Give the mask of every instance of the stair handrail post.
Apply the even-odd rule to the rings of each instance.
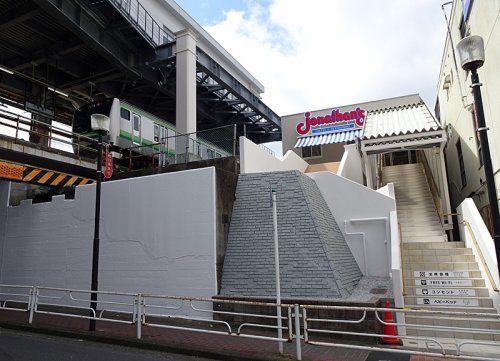
[[[278,338],[281,340],[283,336],[282,333],[282,326],[281,303],[281,297],[280,276],[279,253],[278,230],[277,217],[276,194],[275,190],[271,188],[271,194],[273,217],[274,250],[275,264],[276,293],[277,313],[277,318]],[[283,355],[283,345],[282,341],[278,341],[279,353]]]

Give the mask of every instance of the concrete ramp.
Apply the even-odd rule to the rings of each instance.
[[[221,288],[221,295],[270,297],[275,295],[275,282],[273,236],[272,211],[270,200],[270,186],[277,191],[277,200],[280,262],[282,297],[321,298],[341,298],[348,297],[361,278],[362,274],[350,250],[315,181],[297,171],[285,171],[281,172],[246,174],[240,175],[229,233],[229,241],[223,268]]]

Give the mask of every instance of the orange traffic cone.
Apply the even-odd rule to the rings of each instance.
[[[396,326],[392,323],[394,323],[394,319],[390,311],[386,311],[384,315],[384,322],[388,324],[384,324],[383,332],[386,337],[381,338],[381,343],[389,345],[402,345],[402,341],[397,337],[397,333]],[[390,300],[386,300],[386,308],[391,308]]]

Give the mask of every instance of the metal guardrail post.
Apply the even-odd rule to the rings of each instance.
[[[296,357],[298,361],[302,360],[301,343],[300,321],[300,312],[299,305],[295,303],[294,307],[295,327],[295,332],[296,352]]]
[[[233,129],[233,156],[236,156],[237,148],[237,126],[238,125],[234,124]]]
[[[304,341],[307,343],[309,341],[308,334],[307,315],[307,312],[305,307],[303,307],[302,310],[303,323],[304,337]]]
[[[136,321],[136,333],[137,339],[141,339],[142,335],[142,302],[143,304],[142,294],[138,293],[136,300],[137,304]]]
[[[19,122],[20,118],[19,120],[19,116],[17,117],[16,128],[15,138],[17,141],[19,134],[19,124],[20,126]]]
[[[185,156],[185,163],[188,163],[189,146],[189,136],[190,135],[186,134],[186,141],[185,139],[186,143]]]
[[[29,316],[29,324],[32,324],[34,316],[34,313],[37,306],[39,291],[36,286],[34,286],[31,291],[33,294],[31,298]]]

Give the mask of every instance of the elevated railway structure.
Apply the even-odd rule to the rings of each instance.
[[[25,109],[33,114],[33,119],[50,124],[55,119],[69,125],[75,109],[91,101],[104,97],[119,98],[175,124],[179,132],[188,133],[236,123],[239,135],[244,133],[258,143],[281,139],[281,119],[259,98],[264,87],[187,14],[173,1],[143,0],[0,0],[0,100],[3,104]]]

